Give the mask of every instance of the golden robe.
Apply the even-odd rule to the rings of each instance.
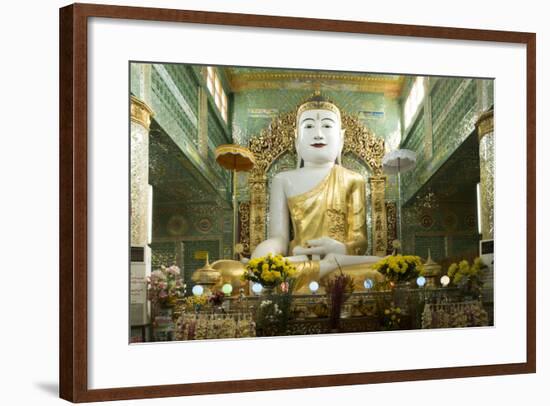
[[[339,165],[334,165],[328,175],[314,188],[302,194],[288,198],[287,202],[291,216],[294,233],[294,238],[290,243],[289,252],[291,256],[295,246],[307,247],[308,240],[324,237],[329,237],[346,244],[346,255],[364,255],[367,249],[367,236],[365,204],[365,181],[362,176]]]
[[[335,164],[328,175],[317,185],[312,189],[304,193],[288,198],[287,202],[291,216],[294,238],[289,245],[289,255],[291,255],[295,246],[308,247],[307,241],[324,237],[329,237],[346,244],[346,255],[364,255],[368,244],[366,222],[366,186],[364,178],[359,174]],[[319,280],[319,261],[306,261],[298,263],[294,263],[298,271],[295,288],[298,293],[308,293],[308,281]],[[343,267],[342,271],[355,279],[357,292],[363,290],[362,282],[366,278],[371,278],[377,282],[384,278],[379,273],[373,270],[368,265],[360,264]]]

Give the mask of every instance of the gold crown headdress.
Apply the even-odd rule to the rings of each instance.
[[[341,121],[341,114],[339,108],[333,103],[327,99],[322,96],[318,91],[316,94],[299,106],[296,114],[297,126],[298,128],[298,120],[302,113],[309,110],[326,110],[334,112],[337,116],[338,120]]]

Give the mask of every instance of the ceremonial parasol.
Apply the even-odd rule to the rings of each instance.
[[[386,154],[383,158],[382,163],[383,171],[387,174],[397,174],[398,186],[398,201],[397,206],[398,228],[398,240],[401,242],[401,199],[401,181],[400,174],[413,169],[416,164],[416,153],[413,151],[405,149],[397,149]]]
[[[237,172],[245,171],[248,172],[254,167],[255,161],[253,153],[248,149],[242,146],[233,144],[224,144],[217,147],[215,151],[215,158],[217,163],[224,168],[233,171],[233,197],[233,245],[232,249],[234,254],[235,253],[237,226],[237,215],[238,211],[237,204]]]

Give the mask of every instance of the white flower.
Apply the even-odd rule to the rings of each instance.
[[[173,265],[166,269],[169,274],[178,275],[180,274],[180,268],[175,265]]]
[[[151,273],[151,278],[156,279],[165,279],[165,276],[162,270],[156,270]]]
[[[260,307],[264,307],[268,306],[273,302],[270,300],[264,300],[266,301],[262,301],[260,305]]]

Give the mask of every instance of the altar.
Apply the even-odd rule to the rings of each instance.
[[[211,339],[304,335],[314,334],[351,333],[423,329],[490,326],[493,321],[492,306],[480,297],[464,297],[457,289],[425,288],[416,287],[403,290],[354,293],[343,304],[336,322],[331,313],[330,300],[324,295],[297,295],[290,297],[279,296],[275,297],[257,296],[228,297],[217,306],[210,304],[190,306],[183,301],[179,303],[165,316],[161,316],[150,325],[150,341],[181,341]]]
[[[131,130],[130,307],[130,338],[131,342],[193,340],[319,334],[362,333],[418,329],[491,326],[493,322],[493,113],[491,80],[389,75],[286,71],[186,65],[132,64]]]

